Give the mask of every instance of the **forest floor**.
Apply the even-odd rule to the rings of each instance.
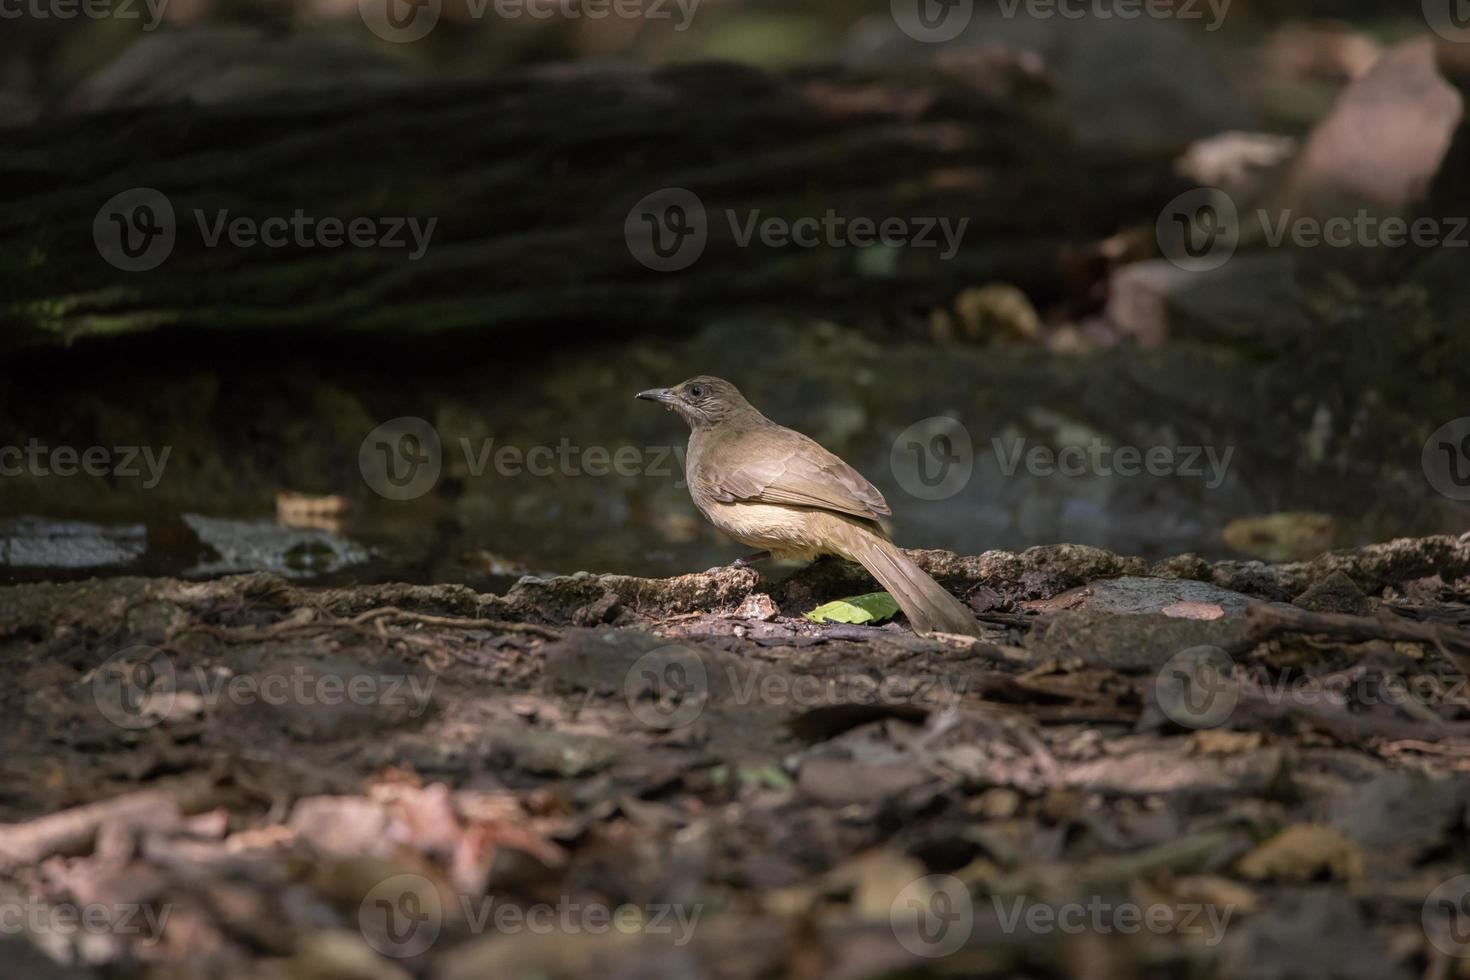
[[[1403,540],[1286,566],[1180,558],[1152,564],[1074,545],[977,556],[912,553],[987,623],[987,638],[917,637],[902,626],[815,625],[799,615],[819,602],[872,589],[855,567],[824,561],[779,582],[736,567],[664,580],[588,575],[524,580],[503,597],[451,585],[304,589],[264,574],[203,582],[132,578],[0,588],[0,976],[30,977],[457,978],[567,977],[1194,976],[1373,978],[1470,976],[1470,630],[1470,536]]]

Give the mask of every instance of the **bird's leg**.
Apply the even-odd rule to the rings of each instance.
[[[732,563],[732,567],[742,568],[748,567],[756,562],[768,559],[772,556],[769,551],[759,551],[736,559]]]

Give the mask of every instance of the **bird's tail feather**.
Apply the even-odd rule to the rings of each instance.
[[[979,625],[972,613],[957,599],[920,568],[897,546],[875,533],[855,524],[844,522],[834,536],[844,556],[859,563],[892,595],[908,618],[915,631],[922,634],[940,632],[976,636],[980,635]]]

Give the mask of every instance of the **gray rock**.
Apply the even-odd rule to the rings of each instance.
[[[1361,207],[1383,214],[1403,214],[1424,201],[1463,114],[1463,98],[1436,69],[1434,43],[1423,37],[1392,47],[1366,75],[1352,83],[1344,92],[1330,115],[1317,126],[1292,165],[1277,198],[1277,206],[1321,218],[1354,214]]]
[[[108,526],[76,521],[56,521],[33,517],[21,517],[0,522],[0,565],[31,568],[80,569],[124,565],[139,559],[147,550],[146,528],[141,525]]]
[[[390,59],[365,46],[336,37],[297,32],[282,36],[248,26],[195,26],[143,34],[111,63],[80,83],[65,106],[70,111],[86,112],[109,108],[172,102],[212,103],[342,86],[385,85],[413,78],[407,65]]]
[[[1156,347],[1168,340],[1189,339],[1229,342],[1257,338],[1276,338],[1304,331],[1310,324],[1303,311],[1303,294],[1298,285],[1298,261],[1292,253],[1238,254],[1211,271],[1187,271],[1164,259],[1141,261],[1120,268],[1111,276],[1106,317],[1120,332],[1147,347]]]
[[[182,519],[198,536],[200,540],[218,553],[218,560],[197,565],[186,574],[204,576],[255,571],[271,572],[290,578],[299,578],[331,573],[366,561],[372,556],[369,550],[343,537],[319,529],[283,527],[267,520],[237,520],[186,514]]]
[[[1087,588],[1090,593],[1077,608],[1127,614],[1163,614],[1178,618],[1192,618],[1179,612],[1182,603],[1219,606],[1225,619],[1241,619],[1252,597],[1201,581],[1136,577],[1131,576],[1091,583]]]
[[[1115,19],[1014,16],[976,11],[966,30],[946,46],[952,49],[973,49],[996,44],[1036,52],[1053,75],[1060,99],[1080,141],[1087,145],[1141,149],[1183,146],[1191,141],[1225,131],[1257,129],[1252,111],[1233,94],[1230,84],[1188,29],[1154,19]],[[930,54],[935,46],[905,37],[889,20],[857,37],[851,50],[857,61],[888,61]]]

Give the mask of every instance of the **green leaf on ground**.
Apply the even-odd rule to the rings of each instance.
[[[888,592],[881,591],[852,597],[848,597],[827,603],[805,614],[806,619],[815,622],[832,622],[852,624],[879,623],[892,618],[899,610],[899,606]]]

